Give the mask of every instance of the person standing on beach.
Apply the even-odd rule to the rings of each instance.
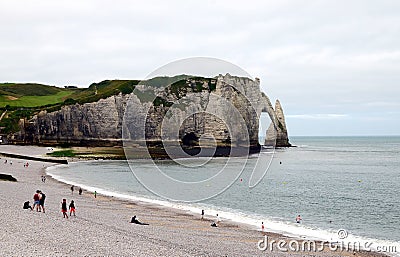
[[[262,221],[261,225],[261,229],[263,233],[265,228],[264,226],[264,223]]]
[[[97,198],[97,191],[94,191],[94,197]]]
[[[71,200],[71,202],[69,206],[70,212],[70,216],[71,216],[73,212],[74,216],[76,216],[75,213],[75,207],[74,200]]]
[[[43,211],[43,213],[45,213],[45,209],[44,204],[46,197],[46,195],[42,192],[40,192],[40,196],[39,205]]]
[[[221,221],[221,219],[217,213],[216,215],[216,219],[215,223],[218,227]]]
[[[205,219],[204,218],[204,215],[205,213],[203,209],[201,212],[201,220]]]
[[[74,189],[74,185],[71,186],[71,192],[73,196]]]
[[[82,195],[82,188],[79,188],[79,195]]]
[[[67,204],[66,199],[63,199],[61,205],[62,203],[61,211],[63,214],[63,218],[67,218],[68,220],[67,208]]]
[[[40,198],[39,196],[40,190],[37,190],[33,197],[34,202],[33,206],[33,210],[34,209],[36,205],[36,210],[37,212],[40,211]]]

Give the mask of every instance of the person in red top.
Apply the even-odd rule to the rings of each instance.
[[[40,208],[40,195],[39,197],[40,190],[37,190],[33,197],[34,202],[33,206],[33,210],[34,209],[36,205],[36,211],[41,211]]]
[[[70,217],[72,214],[72,212],[74,216],[76,216],[75,213],[75,207],[74,200],[72,200],[69,206],[70,212]]]

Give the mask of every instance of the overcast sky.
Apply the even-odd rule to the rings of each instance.
[[[97,0],[73,1],[0,1],[0,82],[37,82],[55,85],[73,85],[84,86],[106,79],[142,79],[161,66],[179,59],[198,56],[219,58],[239,66],[253,76],[261,79],[262,88],[273,101],[278,98],[282,103],[286,116],[290,135],[400,135],[400,1],[239,1],[243,4],[236,4],[232,1],[101,1]]]

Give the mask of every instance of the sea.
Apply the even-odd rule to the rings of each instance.
[[[217,213],[223,219],[246,224],[256,230],[260,230],[263,221],[267,231],[276,232],[296,238],[337,242],[341,241],[360,243],[363,249],[367,244],[370,249],[400,257],[400,136],[375,137],[291,137],[290,142],[297,147],[268,150],[257,155],[246,157],[201,159],[195,158],[176,161],[167,160],[154,162],[150,160],[134,160],[129,162],[100,160],[79,162],[49,167],[46,172],[56,179],[93,192],[135,201],[141,201],[183,210],[200,216],[201,210],[205,210],[205,214],[214,217]],[[165,194],[155,193],[140,179],[142,174],[150,175],[160,169],[169,176],[177,180],[190,181],[211,181],[222,167],[232,169],[231,183],[223,190],[214,196],[198,200],[196,196],[200,194],[196,189],[184,191],[188,198],[197,201],[175,201]],[[249,186],[255,163],[265,161],[265,173],[258,173],[260,181]],[[234,167],[241,167],[245,161],[245,167],[240,171],[233,171]],[[295,222],[296,215],[301,215],[302,219],[300,224]],[[169,188],[172,194],[179,192],[180,188]],[[202,192],[208,192],[206,187]],[[229,160],[232,164],[226,165]]]

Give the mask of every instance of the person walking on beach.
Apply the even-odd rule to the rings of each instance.
[[[43,211],[43,213],[45,213],[45,209],[44,204],[46,197],[46,195],[42,192],[40,192],[39,206]]]
[[[201,220],[205,219],[204,218],[204,215],[205,213],[203,209],[201,212]]]
[[[82,195],[82,188],[79,188],[79,195]]]
[[[75,207],[74,200],[71,200],[71,202],[69,206],[70,212],[70,216],[71,216],[73,212],[74,216],[76,216],[75,213]]]
[[[264,223],[262,221],[261,225],[261,229],[263,233],[265,228],[264,226]]]
[[[97,191],[94,191],[94,197],[97,198]]]
[[[61,205],[62,205],[61,207],[61,211],[63,214],[63,218],[67,218],[68,220],[67,208],[67,204],[66,199],[63,199]]]
[[[299,223],[300,224],[302,219],[300,215],[299,214],[296,218],[296,223]]]
[[[39,212],[40,210],[40,198],[39,196],[40,190],[36,190],[36,192],[33,197],[34,202],[33,206],[33,210],[35,207],[36,205],[36,211]]]
[[[74,189],[74,185],[71,186],[71,192],[73,196]]]

